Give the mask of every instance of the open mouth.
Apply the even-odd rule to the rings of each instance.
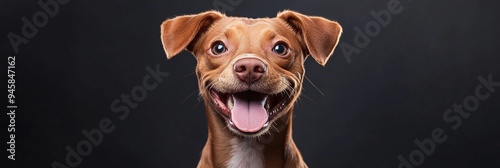
[[[257,133],[266,131],[270,123],[283,109],[285,105],[285,97],[283,93],[281,93],[270,95],[253,91],[247,91],[235,93],[222,93],[214,90],[210,90],[211,96],[219,113],[223,116],[230,127],[236,130],[241,134],[246,135],[259,134]]]

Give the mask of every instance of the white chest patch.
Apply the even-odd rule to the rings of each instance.
[[[264,167],[263,160],[263,156],[262,152],[264,148],[264,146],[257,143],[257,142],[250,140],[243,140],[238,138],[235,138],[231,139],[231,147],[232,145],[231,157],[229,160],[228,164],[228,168],[262,168]]]

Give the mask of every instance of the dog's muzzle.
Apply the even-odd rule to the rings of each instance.
[[[249,135],[256,135],[266,131],[269,125],[284,107],[286,102],[286,93],[285,91],[274,94],[264,93],[258,89],[254,90],[250,89],[252,85],[256,84],[261,81],[263,77],[268,71],[266,64],[257,58],[243,58],[234,62],[232,71],[236,80],[248,86],[248,89],[245,89],[228,93],[219,91],[213,87],[210,91],[210,94],[216,108],[221,115],[225,118],[228,125],[232,130],[240,134]]]

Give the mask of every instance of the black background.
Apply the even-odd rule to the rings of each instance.
[[[1,54],[4,59],[2,67],[7,65],[6,57],[16,55],[16,97],[18,107],[16,118],[16,161],[6,160],[7,122],[5,105],[2,111],[2,158],[8,167],[49,167],[55,161],[65,164],[66,146],[75,147],[84,137],[80,131],[95,129],[102,118],[110,118],[116,128],[111,134],[105,134],[101,145],[93,147],[91,154],[84,157],[79,167],[196,167],[207,133],[203,103],[198,103],[196,77],[193,73],[196,61],[187,51],[167,61],[160,40],[160,25],[163,20],[180,15],[197,13],[214,8],[212,1],[107,0],[103,1],[72,1],[59,7],[59,12],[26,44],[21,44],[17,55],[6,38],[9,31],[21,35],[22,17],[31,18],[34,13],[41,10],[36,0],[0,1],[1,25]],[[472,95],[479,82],[477,77],[492,74],[494,81],[500,81],[500,14],[497,2],[488,0],[466,1],[401,0],[403,12],[392,16],[391,22],[359,53],[351,56],[352,61],[348,63],[339,47],[324,68],[311,59],[306,60],[306,76],[320,89],[322,94],[310,82],[304,81],[304,94],[298,103],[294,116],[294,138],[309,167],[398,167],[399,154],[408,159],[409,153],[418,148],[413,141],[429,138],[434,128],[444,128],[449,139],[437,145],[434,153],[426,158],[420,167],[497,167],[500,163],[500,88],[479,104],[479,108],[456,130],[451,129],[452,123],[445,123],[442,118],[444,112],[455,103],[461,104],[466,97]],[[374,19],[369,12],[387,9],[388,0],[284,1],[256,1],[244,0],[232,10],[226,10],[226,15],[252,17],[274,17],[280,10],[291,9],[310,15],[317,15],[338,21],[345,29],[340,41],[354,45],[355,27],[362,27]],[[110,109],[110,104],[122,94],[129,94],[134,87],[142,85],[142,79],[149,74],[144,68],[160,66],[161,71],[171,73],[157,88],[147,93],[147,97],[122,121]],[[8,79],[2,74],[4,90]]]

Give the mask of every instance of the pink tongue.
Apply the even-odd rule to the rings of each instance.
[[[265,100],[266,102],[266,97],[258,96],[252,97],[252,96],[247,94],[245,95],[233,95],[234,105],[233,109],[231,111],[231,119],[236,127],[241,131],[246,132],[256,132],[260,130],[268,120],[268,116],[264,106]],[[258,97],[260,98],[254,98]]]

